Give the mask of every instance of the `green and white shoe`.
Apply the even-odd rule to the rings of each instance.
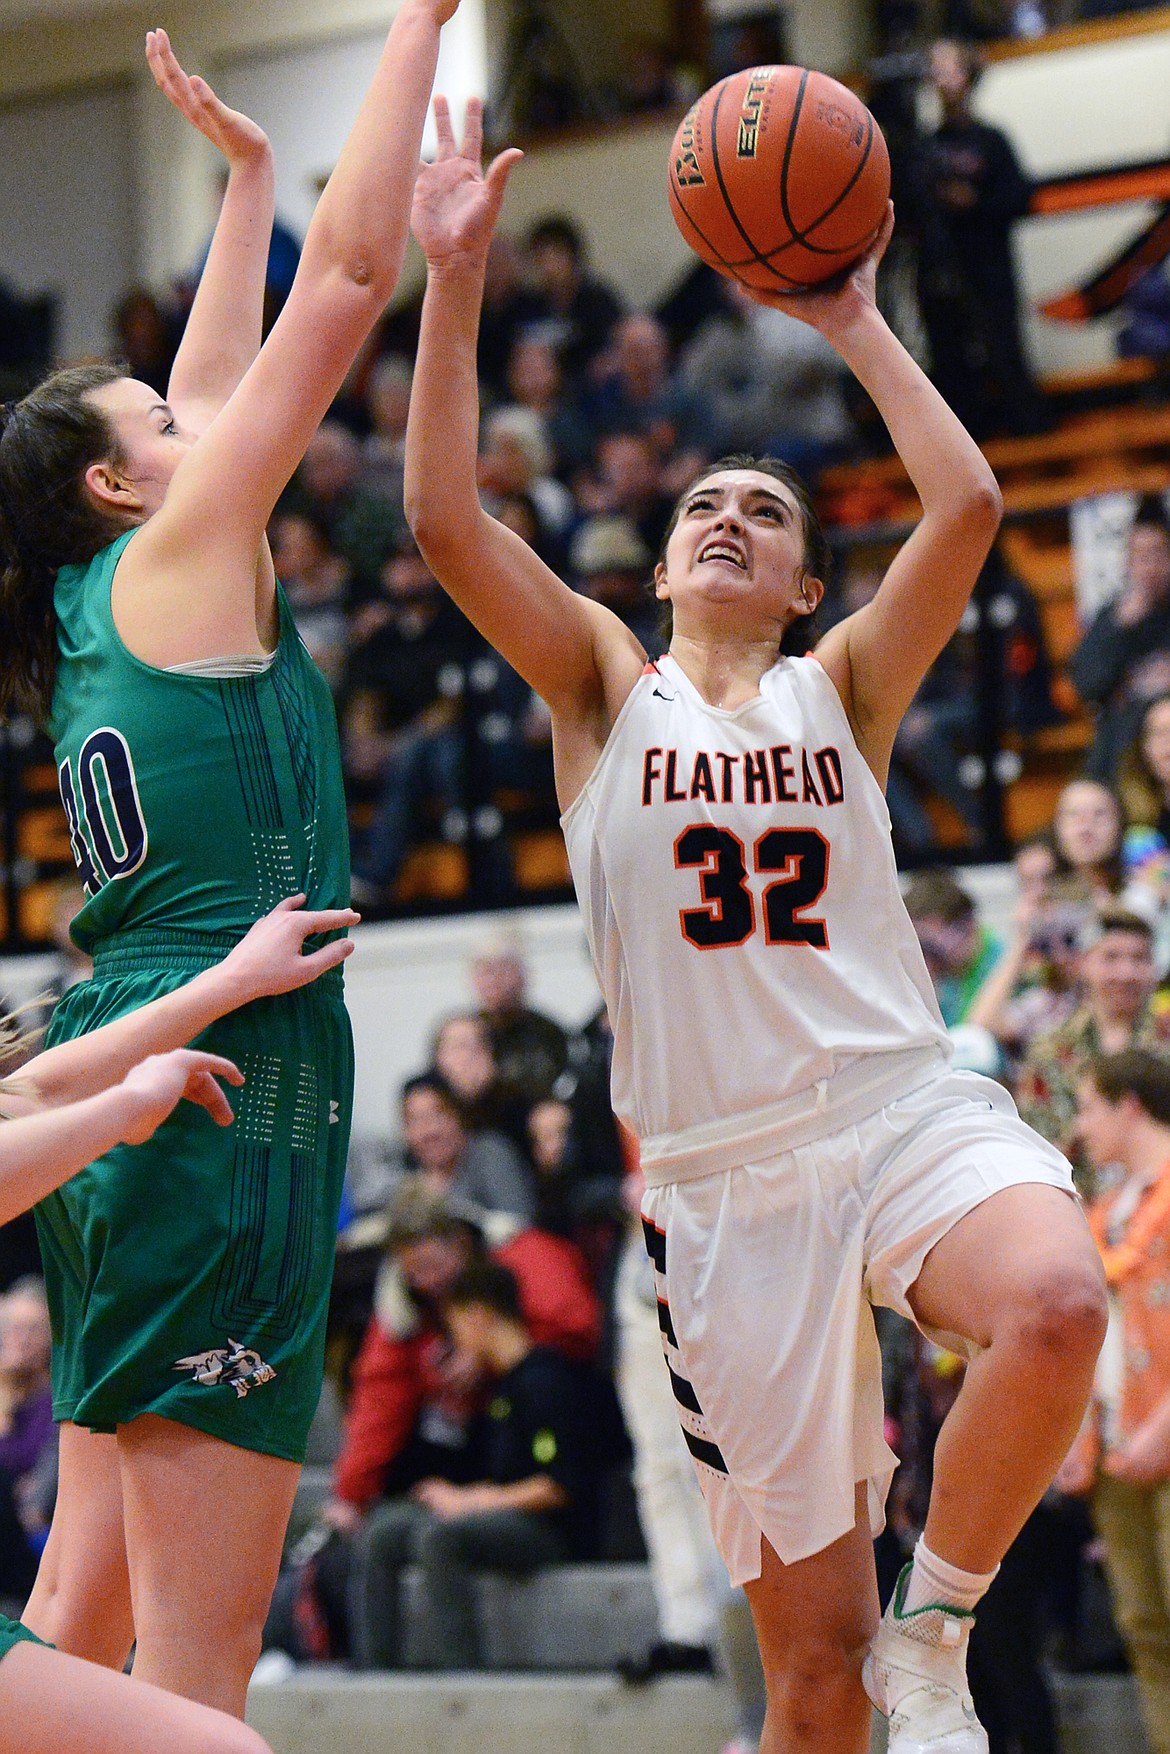
[[[966,1653],[974,1612],[933,1602],[907,1612],[902,1609],[911,1569],[909,1562],[900,1574],[894,1594],[866,1656],[863,1668],[863,1684],[873,1705],[889,1719],[889,1754],[989,1754],[988,1738],[976,1716],[967,1684]]]

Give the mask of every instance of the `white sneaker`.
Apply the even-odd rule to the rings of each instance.
[[[277,1648],[271,1648],[261,1654],[251,1675],[250,1686],[266,1686],[280,1684],[296,1673],[297,1665],[291,1656]]]
[[[966,1678],[966,1650],[974,1613],[942,1604],[930,1604],[904,1613],[901,1608],[911,1569],[907,1564],[899,1578],[894,1594],[863,1663],[863,1684],[873,1705],[890,1720],[888,1754],[989,1754],[988,1737],[976,1717]]]

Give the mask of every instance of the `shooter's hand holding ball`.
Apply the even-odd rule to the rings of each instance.
[[[885,214],[875,239],[851,270],[844,270],[827,283],[799,292],[767,291],[752,288],[750,295],[757,303],[781,310],[804,321],[840,349],[851,320],[867,313],[876,313],[876,283],[877,269],[893,234],[894,211],[892,202],[887,202]]]

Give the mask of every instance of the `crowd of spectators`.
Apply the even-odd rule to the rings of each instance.
[[[522,1574],[572,1558],[649,1556],[661,1636],[620,1664],[631,1684],[673,1672],[741,1674],[741,1748],[753,1747],[761,1723],[758,1669],[741,1662],[743,1611],[715,1555],[661,1364],[656,1303],[640,1235],[637,1155],[608,1104],[609,1032],[604,1011],[574,1032],[527,1004],[522,946],[498,933],[471,965],[467,1006],[434,1020],[429,1056],[399,1090],[391,1141],[354,1144],[347,1185],[330,1358],[343,1413],[328,1491],[281,1576],[268,1641],[299,1659],[472,1668],[484,1659],[472,1580],[480,1570]],[[575,586],[625,619],[652,655],[662,649],[650,579],[676,495],[703,464],[731,450],[781,456],[811,478],[873,442],[865,400],[816,333],[697,266],[655,311],[633,308],[593,268],[574,222],[553,214],[493,247],[478,356],[483,406],[478,482],[485,505]],[[1136,506],[1122,588],[1086,625],[1070,673],[1097,726],[1083,773],[1064,787],[1050,825],[1015,850],[1015,906],[1000,932],[951,870],[919,868],[906,898],[959,1060],[1006,1082],[1030,1123],[1070,1154],[1085,1199],[1111,1202],[1102,1233],[1115,1238],[1127,1143],[1083,1118],[1094,1101],[1146,1103],[1155,1124],[1170,1127],[1170,1092],[1100,1070],[1131,1053],[1170,1067],[1170,521],[1160,499]],[[403,511],[403,470],[418,301],[393,312],[309,450],[269,529],[275,561],[302,636],[335,691],[351,810],[354,897],[367,913],[393,910],[411,847],[434,838],[471,848],[480,904],[515,899],[509,816],[555,821],[548,712],[443,594],[414,543]],[[1040,426],[1045,416],[1023,353],[1008,238],[1028,187],[1004,137],[972,120],[973,54],[941,42],[923,64],[943,106],[940,128],[897,162],[935,377],[979,433]],[[1002,731],[1030,734],[1059,718],[1037,605],[997,549],[966,619],[911,706],[894,752],[888,796],[897,851],[921,867],[949,843],[978,852],[988,829],[979,787],[990,676]],[[1092,1530],[1081,1502],[1091,1466],[1036,1512],[981,1611],[972,1646],[972,1684],[995,1751],[1056,1752],[1056,1730],[1039,1663],[1045,1621],[1072,1663],[1091,1641],[1077,1602]],[[44,1290],[22,1276],[0,1301],[0,1606],[25,1594],[53,1503]],[[891,1320],[883,1323],[890,1433],[903,1459],[880,1557],[886,1587],[920,1529],[934,1437],[961,1381],[963,1364]],[[164,389],[182,317],[139,288],[117,306],[117,343],[136,374]],[[1059,22],[1057,6],[971,3],[933,11],[933,25],[984,38]],[[846,545],[821,616],[829,622],[866,602],[881,580],[883,550]],[[680,74],[646,45],[619,108],[675,101]],[[921,40],[925,8],[881,8],[889,46]],[[271,315],[278,309],[296,242],[283,235],[274,254]],[[1170,1489],[1170,1439],[1142,1486]],[[641,1531],[621,1512],[621,1480],[632,1478]],[[1132,1649],[1141,1647],[1131,1588],[1121,1619]],[[418,1583],[406,1616],[401,1576],[410,1565]]]
[[[587,238],[567,214],[547,213],[520,236],[500,233],[491,250],[478,350],[482,411],[478,479],[483,502],[578,590],[605,603],[634,629],[652,657],[662,647],[651,577],[674,500],[699,467],[729,452],[775,455],[803,471],[815,487],[825,468],[886,444],[865,397],[826,341],[796,318],[758,305],[734,284],[698,263],[650,309],[635,307],[591,260]],[[416,294],[390,312],[317,435],[271,523],[272,550],[300,630],[336,693],[350,806],[355,899],[368,916],[402,905],[404,866],[420,841],[466,847],[473,900],[487,906],[516,899],[515,836],[556,823],[548,712],[445,597],[413,543],[403,510],[404,445],[421,298]],[[906,338],[928,349],[933,376],[976,435],[1036,429],[1047,419],[1022,344],[1009,231],[1028,204],[1028,182],[1004,134],[973,118],[969,100],[980,70],[972,43],[927,39],[927,29],[962,28],[969,37],[989,34],[955,12],[886,9],[884,41],[916,46],[895,79],[875,82],[873,98],[890,140],[900,225],[885,273],[891,287],[908,274],[915,309]],[[901,732],[890,791],[897,845],[904,859],[924,861],[939,849],[938,796],[946,801],[943,820],[974,851],[988,840],[989,821],[977,789],[989,735],[1033,729],[1055,716],[1037,605],[997,554],[980,589],[995,614],[967,624],[930,675]],[[163,388],[191,287],[166,307],[142,288],[127,293],[115,311],[116,342],[136,373]],[[829,621],[855,607],[881,576],[882,551],[842,551],[821,615]],[[671,97],[681,76],[642,45],[629,106]],[[270,259],[270,315],[286,295],[297,246],[283,227]],[[980,722],[976,682],[986,683],[988,628],[1002,701],[998,725]],[[737,63],[763,49],[745,23],[718,50]],[[916,95],[926,82],[939,102],[938,126],[922,128]]]
[[[1165,1149],[1170,1111],[1170,874],[1165,811],[1170,695],[1151,692],[1130,719],[1128,739],[1095,740],[1090,768],[1064,785],[1050,827],[1021,844],[1015,855],[1014,903],[1000,931],[988,925],[962,875],[942,868],[915,873],[905,895],[960,1065],[997,1077],[1014,1092],[1022,1117],[1069,1156],[1099,1242],[1114,1301],[1110,1332],[1098,1371],[1091,1426],[1007,1560],[980,1613],[971,1648],[972,1688],[993,1749],[1020,1747],[1056,1754],[1060,1744],[1041,1654],[1078,1667],[1134,1665],[1150,1746],[1170,1749],[1170,1669],[1165,1632],[1170,1577],[1157,1545],[1170,1487],[1170,1356],[1161,1351],[1170,1186]],[[914,1528],[934,1437],[962,1379],[963,1364],[914,1335],[893,1337],[889,1369],[890,1409],[906,1466],[893,1493],[894,1524]],[[1089,1582],[1103,1563],[1124,1645],[1085,1604],[1097,1601]],[[1091,657],[1123,616],[1124,590],[1117,610],[1102,610],[1083,642]],[[1143,578],[1153,512],[1141,506],[1130,549]],[[1129,649],[1137,675],[1161,654],[1149,641]],[[1118,662],[1108,681],[1125,699],[1125,664]]]

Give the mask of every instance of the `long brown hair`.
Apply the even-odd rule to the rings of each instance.
[[[95,460],[121,461],[116,433],[89,393],[128,375],[120,366],[102,362],[57,370],[20,401],[0,409],[0,717],[22,708],[42,721],[49,711],[57,659],[57,633],[53,597],[57,570],[68,563],[86,563],[127,526],[100,511],[84,487],[84,472]]]
[[[1154,710],[1170,701],[1170,691],[1163,691],[1150,699],[1143,709],[1137,733],[1122,755],[1117,771],[1117,789],[1121,799],[1126,821],[1129,826],[1154,827],[1168,802],[1165,788],[1151,769],[1144,748],[1147,726]]]
[[[780,459],[737,452],[723,457],[699,471],[675,503],[660,546],[658,564],[664,564],[667,546],[681,516],[687,501],[701,483],[720,473],[733,470],[751,470],[773,477],[788,489],[796,503],[801,516],[803,540],[802,566],[806,576],[818,578],[827,586],[832,562],[832,552],[818,516],[809,487],[797,471]],[[778,649],[786,655],[801,656],[810,651],[819,636],[815,614],[798,614],[785,630]],[[669,641],[673,627],[672,606],[668,600],[663,604],[659,625],[662,636]]]

